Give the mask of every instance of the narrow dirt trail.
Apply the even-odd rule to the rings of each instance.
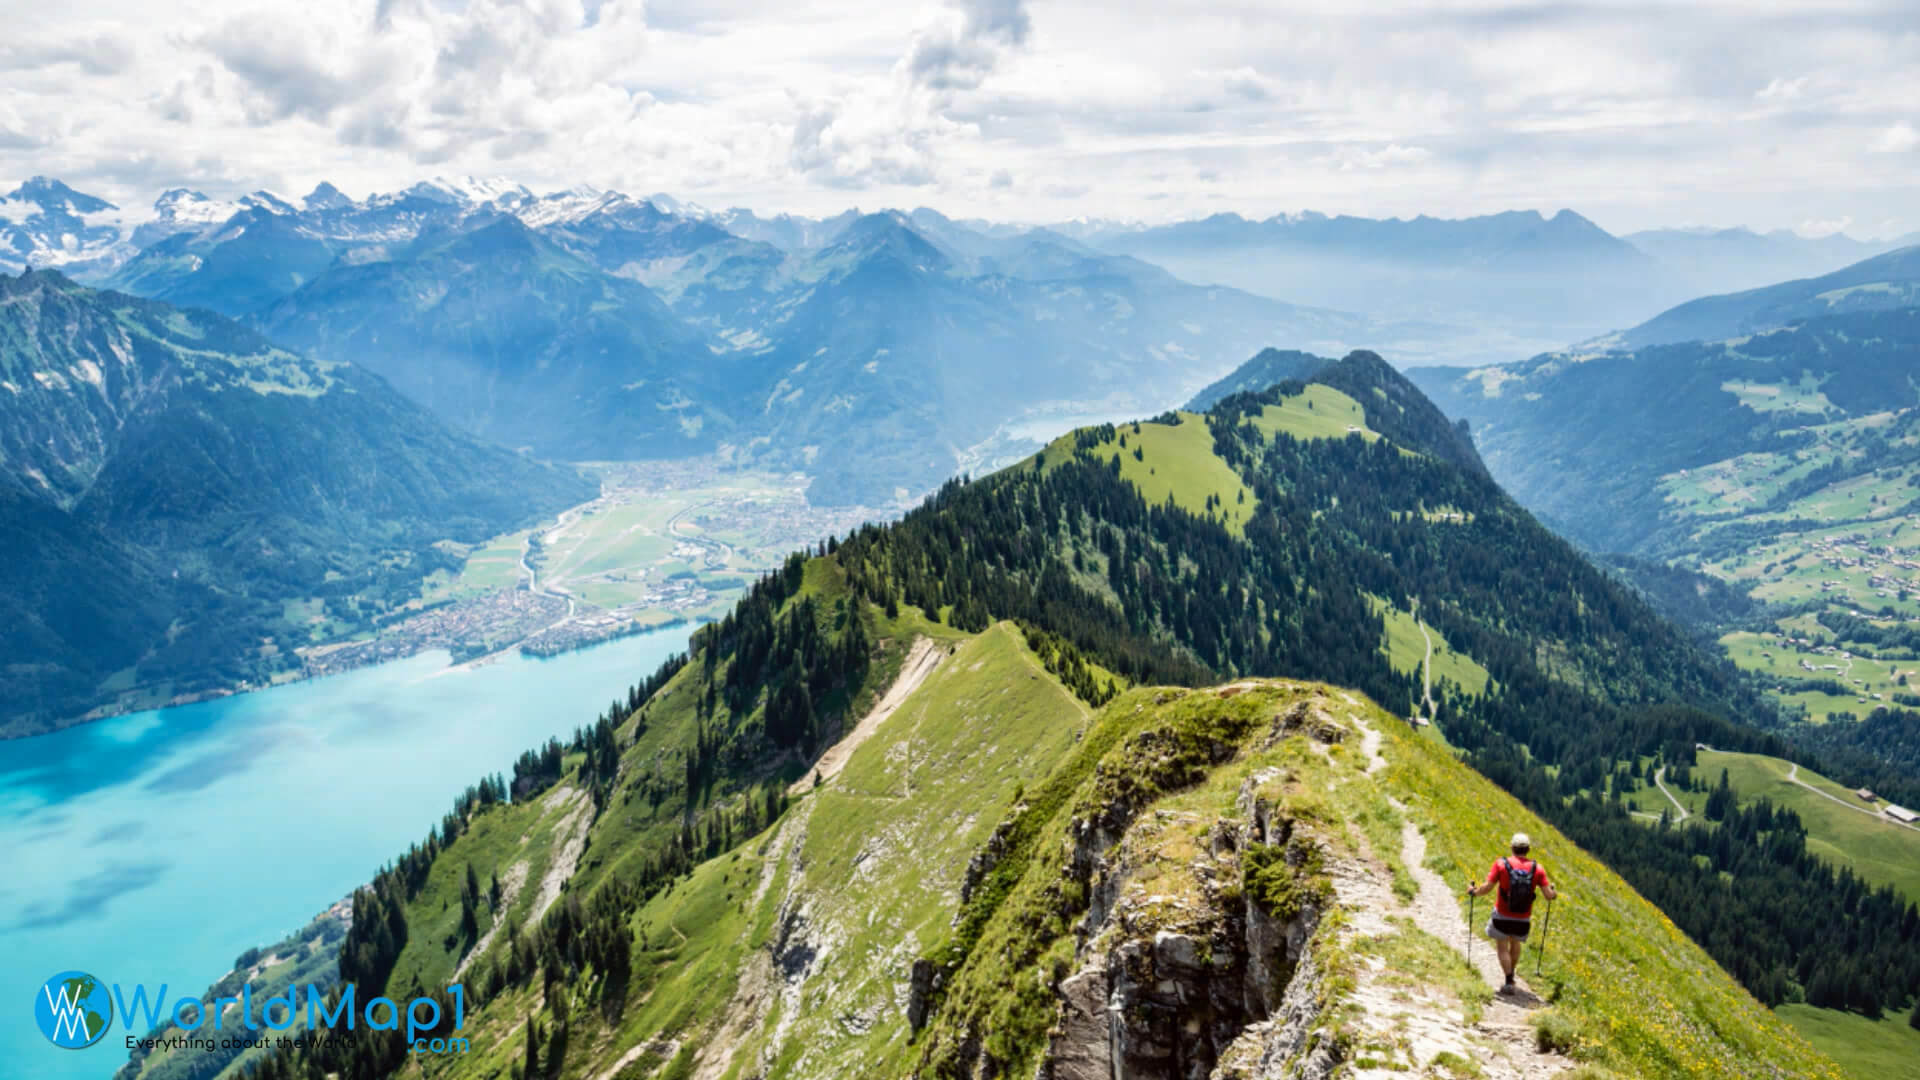
[[[902,664],[899,674],[883,696],[849,733],[825,752],[816,763],[815,768],[789,786],[788,793],[794,796],[803,794],[814,786],[814,777],[816,773],[825,781],[837,776],[855,751],[885,722],[946,658],[947,651],[931,639],[922,637],[915,640]]]
[[[501,880],[502,894],[500,902],[493,913],[493,921],[485,932],[460,960],[455,969],[453,977],[458,979],[474,960],[484,955],[507,920],[506,916],[516,901],[528,878],[529,868],[526,860],[522,858],[511,865]]]
[[[1352,1077],[1373,1080],[1404,1076],[1410,1063],[1416,1072],[1441,1052],[1451,1052],[1478,1063],[1484,1080],[1544,1080],[1574,1067],[1572,1060],[1536,1050],[1529,1014],[1546,1003],[1526,985],[1523,973],[1516,994],[1494,994],[1474,1019],[1445,990],[1411,986],[1377,958],[1361,969],[1354,993],[1364,1024],[1407,1046],[1413,1061],[1354,1071]],[[1426,864],[1428,841],[1410,818],[1402,825],[1400,856],[1418,886],[1413,900],[1404,902],[1392,892],[1390,877],[1374,868],[1377,864],[1334,871],[1335,883],[1342,906],[1350,909],[1350,932],[1364,934],[1392,933],[1405,919],[1469,962],[1490,990],[1505,981],[1491,945],[1467,924],[1456,891]],[[1386,766],[1377,730],[1362,722],[1361,745],[1370,777]],[[1395,808],[1408,815],[1408,807],[1390,798]]]

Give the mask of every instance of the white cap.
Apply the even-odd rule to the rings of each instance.
[[[1511,848],[1518,850],[1530,849],[1530,838],[1523,832],[1519,832],[1514,834],[1510,842]]]

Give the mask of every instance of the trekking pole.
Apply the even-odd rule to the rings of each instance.
[[[1542,936],[1536,950],[1536,978],[1540,975],[1548,932],[1550,931],[1551,912],[1554,904],[1553,900],[1549,899],[1546,915],[1543,921]]]
[[[1466,928],[1466,952],[1468,963],[1472,967],[1472,947],[1474,923],[1474,909],[1476,898],[1470,885],[1468,893],[1469,901],[1469,916]]]

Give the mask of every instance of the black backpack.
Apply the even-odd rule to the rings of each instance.
[[[1506,870],[1506,884],[1500,892],[1509,910],[1518,915],[1529,915],[1535,893],[1535,878],[1539,868],[1538,862],[1532,862],[1524,869],[1515,865],[1511,859],[1502,858],[1502,864]]]

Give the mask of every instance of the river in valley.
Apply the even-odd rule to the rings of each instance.
[[[126,1061],[125,1036],[144,1034],[145,1024],[116,1016],[108,1034],[86,1050],[56,1048],[40,1033],[31,1008],[43,982],[60,971],[83,970],[108,985],[167,984],[169,997],[200,995],[244,949],[278,940],[354,889],[436,824],[462,790],[486,773],[507,773],[519,752],[593,721],[611,700],[686,646],[690,628],[683,624],[542,661],[511,655],[479,666],[452,668],[441,651],[344,674],[203,703],[118,717],[31,739],[0,742],[0,1080],[103,1080]]]

